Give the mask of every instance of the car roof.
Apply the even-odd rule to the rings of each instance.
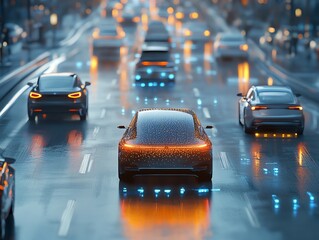
[[[70,72],[64,72],[60,73],[47,73],[40,75],[40,78],[47,77],[55,77],[53,76],[60,77],[70,77],[75,78],[73,77],[78,76],[74,73]]]
[[[291,88],[287,86],[270,86],[264,85],[266,86],[257,86],[253,87],[255,88],[257,92],[273,91],[283,91],[292,92]]]
[[[196,117],[196,115],[192,110],[185,108],[149,108],[145,109],[142,109],[137,112],[138,117],[143,119],[147,121],[151,121],[154,120],[154,115],[158,115],[161,119],[165,120],[174,118],[175,119],[179,119],[182,121],[190,121],[190,123],[194,124],[194,117]]]

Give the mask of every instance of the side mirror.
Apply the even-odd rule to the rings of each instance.
[[[295,96],[298,97],[303,96],[299,93],[296,93]]]
[[[26,84],[30,87],[32,87],[34,84],[35,83],[29,82]]]
[[[238,98],[239,97],[243,97],[243,94],[241,93],[237,93]]]
[[[208,125],[204,128],[207,129],[213,129],[213,126],[212,125]]]
[[[86,81],[85,84],[85,86],[90,86],[91,84],[91,83]]]
[[[15,163],[16,160],[14,158],[4,157],[5,161],[9,164],[11,164]]]
[[[116,127],[119,129],[125,129],[127,128],[123,125],[120,125]]]

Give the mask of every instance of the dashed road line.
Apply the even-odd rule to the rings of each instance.
[[[112,86],[116,85],[117,80],[115,79],[113,79],[111,83]]]
[[[93,162],[95,160],[91,159],[90,159],[87,170],[88,174],[90,172],[93,164]]]
[[[80,174],[84,174],[86,173],[88,168],[89,162],[91,155],[92,154],[85,154],[82,161],[79,171]]]
[[[193,90],[195,97],[200,97],[200,93],[198,89],[199,88],[194,88]]]
[[[111,97],[111,93],[109,93],[108,95],[107,93],[106,100],[109,100]]]
[[[220,157],[222,165],[223,168],[225,169],[229,169],[230,167],[229,161],[227,156],[226,152],[220,152]]]
[[[203,110],[204,116],[209,119],[211,118],[211,116],[207,107],[204,107]]]
[[[99,133],[100,129],[100,127],[95,127],[93,131],[93,135],[94,137]]]
[[[75,205],[76,201],[74,200],[69,200],[65,209],[63,212],[60,223],[60,225],[58,233],[59,236],[63,237],[67,236],[70,226],[74,212],[75,208]]]
[[[244,194],[244,198],[247,204],[247,207],[245,207],[245,211],[251,224],[254,228],[259,228],[260,226],[260,224],[256,215],[253,209],[250,201],[246,193]]]
[[[102,109],[100,116],[100,118],[104,118],[106,114],[106,110],[104,109]]]

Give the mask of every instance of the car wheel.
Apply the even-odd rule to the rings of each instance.
[[[200,175],[199,174],[198,178],[200,182],[207,182],[211,181],[212,177],[212,173],[204,173]]]
[[[238,104],[238,121],[240,126],[242,126],[241,119],[240,111],[240,107]]]
[[[88,109],[87,108],[84,112],[83,110],[81,114],[80,112],[80,119],[81,121],[85,121],[87,118],[88,113]]]
[[[244,112],[244,132],[248,134],[251,134],[252,133],[252,129],[247,126],[246,119],[245,114],[246,116],[246,112]]]
[[[30,113],[28,113],[28,118],[30,123],[34,123],[35,121],[35,116]]]
[[[13,215],[14,211],[15,201],[15,184],[13,184],[12,191],[12,197],[11,204],[9,212],[9,215]]]

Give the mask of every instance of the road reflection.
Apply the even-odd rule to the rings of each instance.
[[[156,236],[161,239],[203,239],[209,234],[211,201],[212,183],[200,184],[191,180],[194,179],[168,177],[162,178],[141,177],[133,184],[126,184],[121,182],[119,185],[120,203],[121,215],[124,234],[127,239],[152,239]]]

